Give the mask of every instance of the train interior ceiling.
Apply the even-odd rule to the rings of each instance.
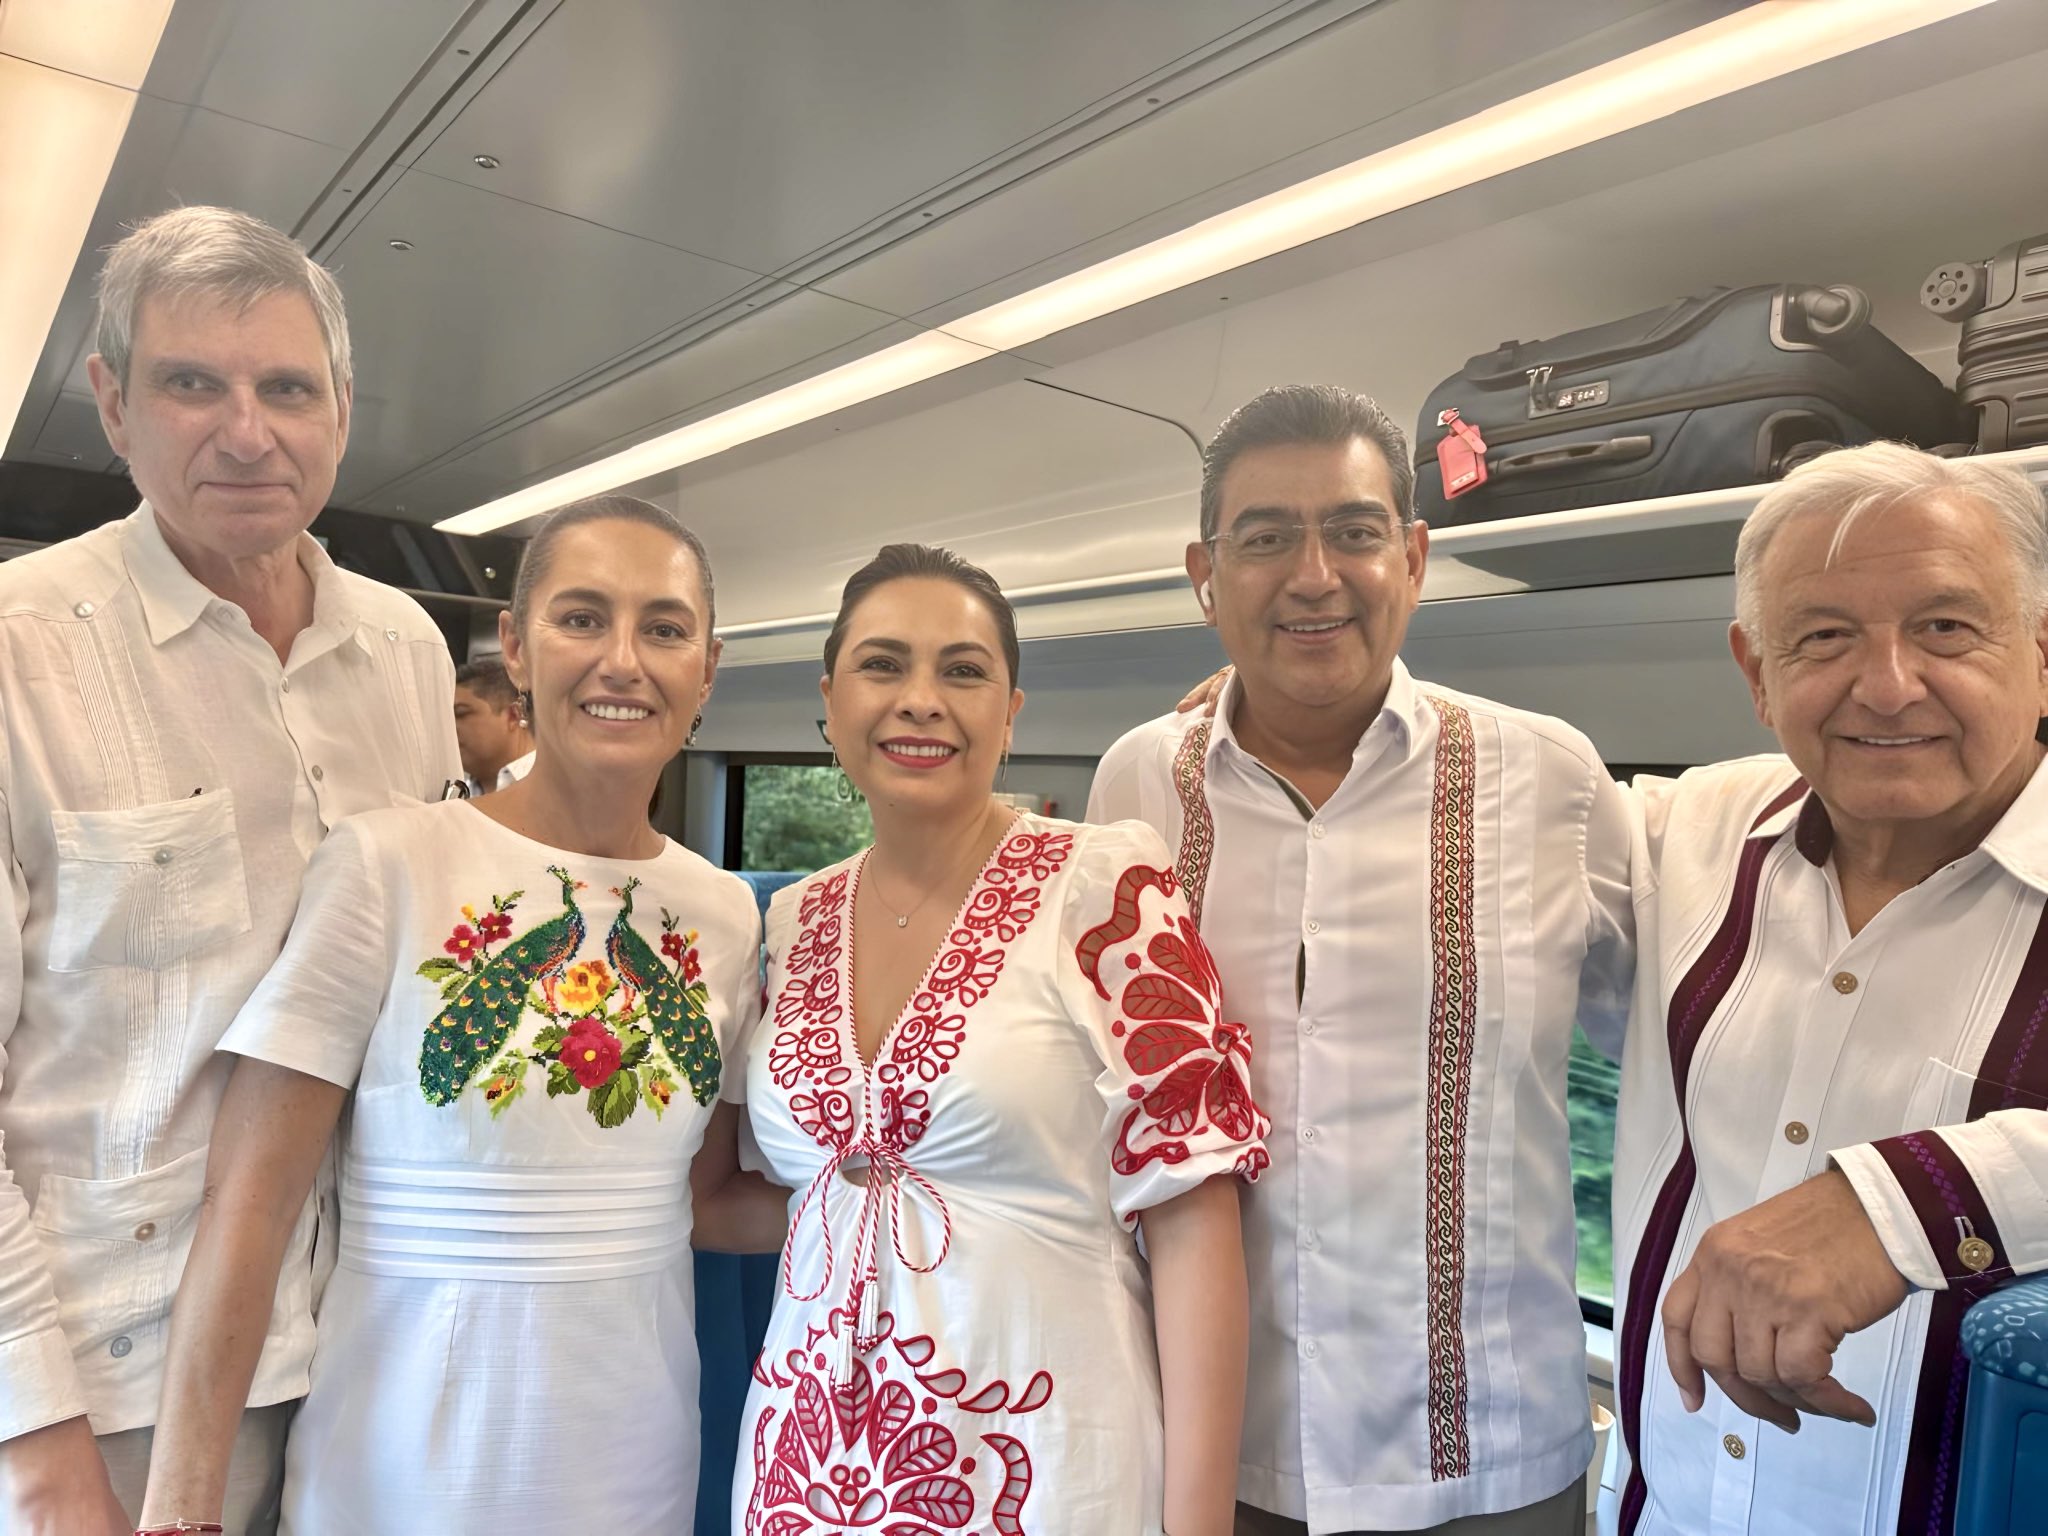
[[[513,564],[506,539],[450,540],[434,523],[643,439],[797,383],[1228,209],[1743,10],[1703,0],[1256,0],[671,4],[616,0],[120,0],[161,34],[32,366],[0,469],[0,539],[27,548],[55,502],[107,517],[131,501],[98,425],[85,371],[98,253],[131,221],[181,201],[236,204],[292,231],[341,276],[358,359],[353,433],[326,530],[360,565],[429,594],[455,641],[486,635]],[[700,742],[712,752],[815,752],[816,647],[844,576],[887,539],[947,543],[1023,594],[1027,692],[1019,756],[1090,757],[1219,659],[1178,570],[1197,515],[1197,444],[1235,403],[1280,380],[1335,381],[1376,395],[1407,428],[1431,385],[1506,337],[1544,337],[1720,286],[1797,280],[1864,287],[1882,329],[1944,378],[1954,375],[1955,329],[1916,304],[1919,281],[1940,260],[1981,257],[2048,222],[2037,152],[2048,140],[2048,3],[1997,0],[1329,234],[630,485],[681,512],[714,554],[727,661]],[[1751,498],[1741,494],[1441,532],[1407,655],[1420,675],[1574,719],[1619,763],[1689,764],[1765,746],[1725,648],[1733,532]],[[0,67],[67,67],[63,0],[0,3]]]

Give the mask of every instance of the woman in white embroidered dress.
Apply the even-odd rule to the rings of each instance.
[[[1257,1175],[1267,1123],[1249,1098],[1247,1034],[1220,1014],[1217,981],[1155,832],[1135,822],[1092,828],[1014,812],[991,795],[1018,708],[1015,618],[992,579],[946,551],[899,544],[851,578],[825,650],[827,729],[842,769],[872,805],[874,847],[779,894],[769,914],[770,1006],[744,1056],[750,1121],[774,1178],[795,1188],[781,1293],[744,1416],[733,1509],[743,1536],[976,1531],[1011,1536],[1228,1536],[1232,1515],[1248,1324],[1234,1175]]]
[[[210,1191],[177,1302],[144,1522],[218,1519],[226,1467],[285,1247],[350,1089],[355,1101],[341,1144],[339,1266],[324,1298],[309,1389],[289,1442],[282,1528],[292,1536],[364,1536],[368,1533],[688,1536],[699,1442],[690,1236],[703,1247],[775,1248],[787,1194],[737,1171],[735,1104],[718,1102],[722,1057],[758,1005],[758,919],[746,886],[655,832],[644,810],[713,685],[712,579],[699,542],[659,507],[609,496],[559,511],[530,542],[501,635],[509,670],[526,692],[538,753],[529,777],[490,797],[375,812],[341,824],[315,854],[286,950],[222,1042],[239,1056],[217,1123],[206,1176]]]

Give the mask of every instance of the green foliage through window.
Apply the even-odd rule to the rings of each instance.
[[[790,871],[808,873],[856,854],[873,839],[872,821],[865,803],[857,800],[850,804],[838,798],[839,772],[828,765],[750,764],[745,767],[741,836],[743,869],[753,871]]]
[[[1575,1029],[1568,1067],[1568,1114],[1578,1241],[1578,1291],[1583,1298],[1612,1304],[1613,1300],[1611,1182],[1616,1107],[1619,1076],[1618,1066],[1595,1050],[1580,1031]]]

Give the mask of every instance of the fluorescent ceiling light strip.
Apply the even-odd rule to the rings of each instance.
[[[1991,0],[1770,0],[1226,212],[945,325],[946,332],[1005,351],[1446,193],[1632,129],[1726,94],[1980,6]]]
[[[1727,94],[1986,5],[1993,0],[1765,0],[1756,5],[1254,201],[954,321],[926,335],[713,416],[439,523],[449,533],[483,533],[589,495],[691,463],[792,425],[884,394],[1446,193],[1637,127]],[[914,351],[942,337],[972,349],[956,353]]]
[[[0,272],[7,274],[0,286],[0,445],[10,439],[132,112],[134,93],[13,57],[0,54]]]
[[[172,0],[0,0],[0,271],[8,275],[0,287],[0,446],[9,440],[120,146],[171,8]]]

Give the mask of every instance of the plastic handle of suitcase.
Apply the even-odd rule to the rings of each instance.
[[[1848,285],[1836,285],[1825,288],[1810,287],[1793,290],[1792,298],[1810,335],[1820,341],[1840,340],[1860,332],[1871,320],[1872,306],[1867,294],[1859,288]]]
[[[1626,462],[1649,457],[1654,447],[1652,436],[1641,434],[1559,445],[1509,456],[1489,466],[1494,479],[1502,479],[1588,465]]]

